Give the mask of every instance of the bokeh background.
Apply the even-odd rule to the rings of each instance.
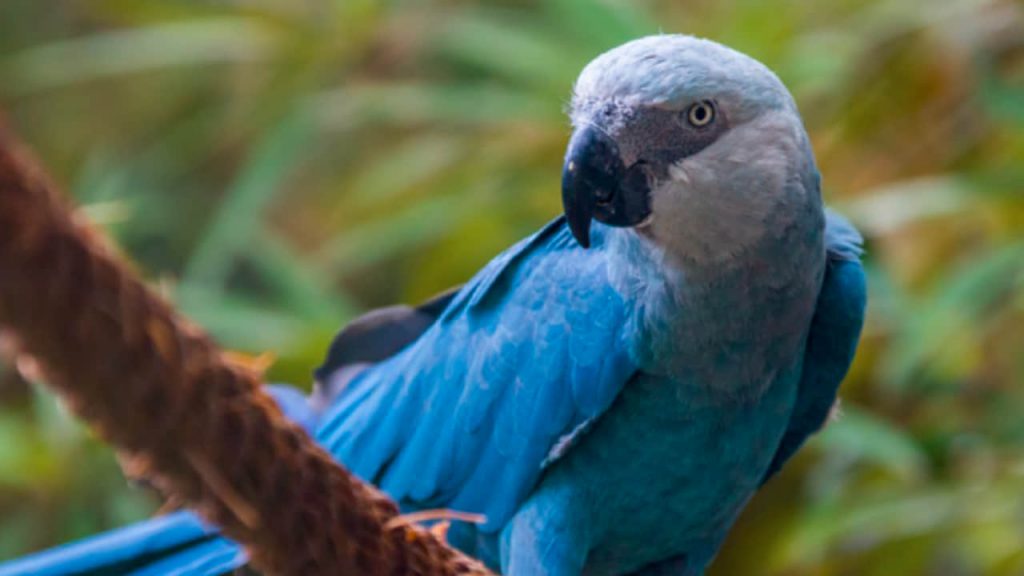
[[[867,236],[871,313],[855,365],[842,390],[845,412],[750,504],[711,572],[717,575],[1024,575],[1024,5],[1009,1],[849,0],[830,2],[558,0],[525,2],[318,0],[1,0],[0,5],[0,108],[84,209],[170,298],[232,350],[276,353],[271,378],[306,386],[335,329],[361,310],[398,301],[412,302],[466,279],[488,259],[559,212],[560,163],[569,132],[563,113],[573,79],[588,59],[625,40],[660,31],[705,35],[749,53],[775,69],[796,95],[814,143],[829,203],[851,217]],[[159,502],[123,481],[112,453],[11,367],[0,367],[0,560],[148,516]]]

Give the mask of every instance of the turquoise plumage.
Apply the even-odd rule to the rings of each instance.
[[[598,58],[580,75],[571,112],[575,129],[566,159],[562,193],[567,213],[493,260],[462,288],[418,309],[397,308],[370,316],[342,332],[321,371],[316,413],[293,393],[277,390],[279,402],[349,469],[388,492],[406,511],[445,508],[485,515],[481,524],[457,523],[449,533],[451,542],[505,573],[517,575],[702,574],[746,502],[826,420],[854,353],[862,324],[866,296],[859,235],[849,223],[822,208],[817,170],[795,106],[777,78],[754,60],[711,42],[680,36],[655,36],[627,44]],[[238,548],[184,512],[0,567],[0,575],[117,573],[220,574],[245,562]]]

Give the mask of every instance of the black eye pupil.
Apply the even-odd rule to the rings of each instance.
[[[688,119],[690,124],[696,127],[702,127],[708,124],[712,121],[714,115],[714,111],[710,103],[706,102],[700,102],[690,107],[688,111]]]

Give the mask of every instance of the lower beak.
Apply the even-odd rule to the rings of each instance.
[[[624,165],[618,148],[614,141],[598,129],[589,125],[581,128],[572,135],[567,152],[562,177],[562,196],[565,213],[570,230],[582,247],[587,248],[590,244],[590,228],[592,218],[613,226],[625,227],[637,225],[646,219],[650,213],[649,197],[650,189],[646,163],[638,162],[628,168]]]

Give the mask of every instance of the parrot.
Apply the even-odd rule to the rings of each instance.
[[[776,74],[754,59],[714,41],[681,34],[659,34],[629,41],[592,59],[575,81],[568,113],[572,128],[561,172],[563,214],[493,259],[465,284],[415,307],[397,306],[368,313],[339,331],[316,375],[311,397],[281,386],[272,390],[281,407],[351,472],[385,491],[407,513],[440,508],[480,515],[481,522],[455,522],[446,533],[449,542],[500,573],[517,576],[703,575],[745,505],[828,420],[860,339],[867,297],[861,236],[849,222],[823,205],[819,170],[795,101]],[[180,511],[0,565],[0,575],[113,574],[227,574],[248,562],[244,550],[188,511]]]

